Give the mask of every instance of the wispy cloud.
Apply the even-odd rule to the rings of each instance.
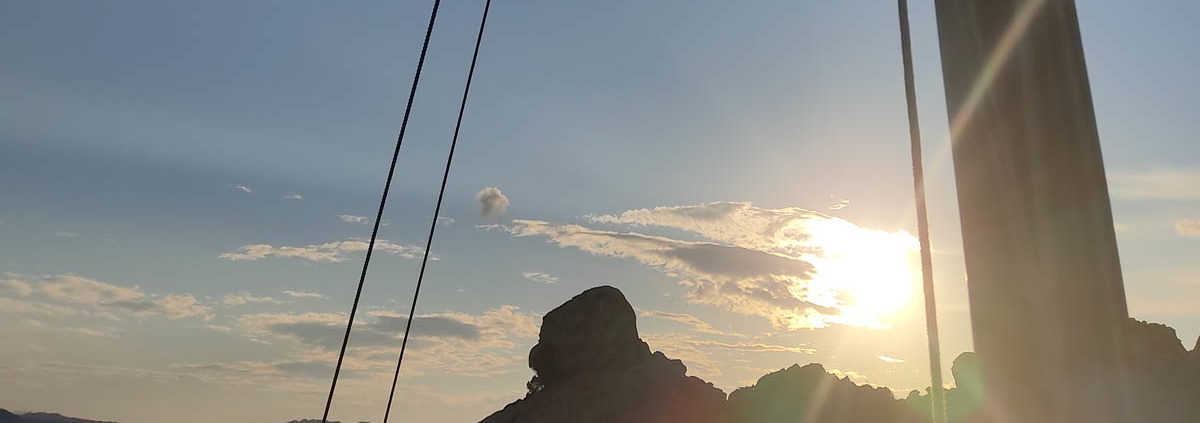
[[[509,200],[498,188],[492,187],[487,187],[476,193],[476,200],[478,201],[481,215],[485,217],[497,217],[503,215],[507,210],[510,204]]]
[[[227,306],[237,306],[249,304],[281,304],[284,302],[268,296],[259,297],[245,291],[240,292],[227,294],[221,299],[221,303]]]
[[[244,260],[251,261],[274,257],[297,258],[315,262],[325,262],[336,263],[346,260],[345,253],[365,252],[369,244],[367,240],[356,238],[303,246],[274,246],[267,244],[256,244],[239,247],[236,251],[220,254],[219,258],[236,261]],[[419,257],[423,251],[422,247],[411,245],[402,245],[383,240],[376,239],[375,250],[384,253],[409,259],[414,259]],[[431,256],[431,260],[438,259]]]
[[[881,355],[876,357],[878,358],[878,359],[885,362],[894,364],[897,363],[903,363],[904,361],[905,360],[890,357]]]
[[[461,375],[488,375],[516,370],[527,353],[527,344],[537,337],[539,317],[508,305],[476,315],[449,311],[417,316],[413,321],[409,353],[419,368],[455,373]],[[302,352],[295,360],[306,362],[318,358],[322,363],[339,349],[347,317],[345,313],[263,313],[240,316],[235,329],[251,339],[295,342]],[[382,371],[394,365],[394,355],[407,322],[407,315],[383,311],[372,311],[356,319],[353,343],[347,352],[347,363],[351,371]]]
[[[285,295],[292,298],[300,298],[323,299],[328,299],[328,297],[322,294],[318,293],[301,291],[296,291],[286,290],[282,292]]]
[[[282,199],[287,200],[292,200],[297,201],[302,200],[304,199],[303,195],[296,193],[298,194],[289,194],[282,197]]]
[[[1181,237],[1200,238],[1200,221],[1196,220],[1189,220],[1186,219],[1175,222],[1174,226],[1177,235]]]
[[[706,322],[690,314],[682,313],[675,313],[660,311],[647,310],[642,312],[641,316],[660,318],[685,324],[691,326],[693,330],[697,332],[710,334],[732,336],[742,337],[745,335],[724,332],[716,329]]]
[[[364,216],[350,215],[346,214],[342,214],[337,216],[341,221],[347,223],[364,224],[368,223],[368,218]]]
[[[527,279],[536,282],[551,284],[558,282],[558,278],[543,272],[525,271],[527,272],[522,272],[522,276]]]
[[[917,247],[915,238],[903,232],[889,232],[865,229],[845,220],[799,208],[764,209],[748,203],[724,202],[696,205],[630,210],[617,215],[585,215],[586,219],[596,223],[679,229],[699,235],[712,241],[696,242],[630,232],[610,231],[531,220],[517,220],[502,228],[515,237],[542,237],[563,248],[574,248],[602,257],[632,258],[646,265],[657,268],[692,289],[687,299],[694,303],[712,304],[734,312],[763,316],[775,326],[792,329],[824,327],[834,323],[876,327],[883,326],[871,309],[858,309],[851,295],[864,291],[863,278],[892,273],[894,280],[868,280],[873,288],[888,288],[904,293],[913,283],[906,260]]]
[[[78,233],[66,231],[60,231],[55,234],[56,237],[65,238],[72,238],[77,237],[80,235]]]
[[[161,316],[173,319],[196,317],[206,320],[212,319],[211,309],[189,294],[147,294],[138,287],[123,287],[83,277],[68,274],[42,277],[27,277],[23,280],[9,279],[5,284],[6,288],[16,286],[28,297],[41,297],[34,301],[20,301],[8,299],[0,306],[0,310],[11,312],[41,314],[61,317],[80,313],[112,319],[120,319],[121,315],[129,315],[141,317],[152,316]]]
[[[236,185],[232,188],[234,188],[241,191],[246,194],[252,194],[252,190],[248,187],[244,185]]]
[[[1192,200],[1200,200],[1200,191],[1195,188],[1200,185],[1200,168],[1194,169],[1164,169],[1142,172],[1119,172],[1109,175],[1108,181],[1113,197],[1125,200],[1173,200],[1177,201]]]
[[[436,221],[440,224],[448,226],[452,225],[456,223],[455,219],[448,217],[443,216],[439,216]]]
[[[829,211],[830,210],[836,211],[844,209],[849,206],[851,200],[845,199],[839,199],[836,203],[828,207]]]

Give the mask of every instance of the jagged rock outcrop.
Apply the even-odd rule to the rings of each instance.
[[[544,316],[538,343],[530,352],[529,365],[537,374],[529,383],[526,397],[485,418],[481,423],[674,423],[678,422],[717,423],[724,410],[725,394],[710,383],[686,374],[686,368],[681,361],[668,358],[660,352],[651,353],[647,344],[638,337],[635,312],[621,292],[613,287],[603,286],[585,291]]]
[[[1130,319],[1128,323],[1126,343],[1129,353],[1129,367],[1131,371],[1131,394],[1137,409],[1137,414],[1140,422],[1151,423],[1200,422],[1200,351],[1194,349],[1189,352],[1178,338],[1175,330],[1169,326]]]

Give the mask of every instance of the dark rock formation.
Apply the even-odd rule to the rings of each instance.
[[[1130,375],[1127,405],[1139,423],[1200,423],[1200,349],[1186,350],[1173,328],[1163,325],[1130,319],[1126,326],[1126,347],[1129,354],[1127,365]],[[979,361],[973,353],[968,352],[959,356],[954,362],[952,372],[957,387],[946,391],[948,421],[952,423],[967,423],[986,420],[981,415],[980,405],[986,389],[986,381],[980,379]],[[905,401],[911,409],[919,410],[924,415],[928,415],[929,395],[913,391]],[[1084,351],[1078,354],[1084,358],[1088,352]],[[1077,389],[1088,389],[1085,385]]]
[[[729,422],[778,423],[809,422],[819,423],[900,422],[918,422],[920,416],[895,399],[889,389],[855,384],[846,378],[839,378],[829,373],[819,364],[813,363],[802,367],[797,365],[762,376],[754,386],[740,388],[731,393],[728,398]]]
[[[724,409],[725,393],[705,381],[686,375],[686,368],[681,361],[669,359],[660,352],[651,353],[647,344],[638,338],[635,312],[619,290],[605,285],[585,291],[544,316],[538,344],[530,351],[529,366],[538,373],[528,384],[529,392],[525,397],[484,419],[482,423],[633,423],[718,422]]]

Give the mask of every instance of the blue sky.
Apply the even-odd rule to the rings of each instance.
[[[279,421],[318,415],[332,362],[322,330],[348,310],[362,254],[353,244],[371,229],[338,216],[373,216],[430,7],[423,2],[127,3],[29,2],[0,5],[0,302],[0,336],[13,340],[0,347],[4,408],[53,411],[119,421]],[[853,378],[902,390],[924,386],[928,373],[917,293],[886,318],[891,330],[835,324],[827,328],[788,328],[773,324],[778,307],[699,295],[705,279],[729,274],[668,260],[645,244],[607,250],[561,237],[574,224],[592,241],[608,232],[645,234],[667,239],[652,248],[671,249],[697,242],[770,251],[755,239],[720,233],[673,218],[673,212],[714,208],[713,202],[750,202],[724,222],[753,234],[755,217],[785,215],[789,222],[847,222],[862,239],[897,240],[914,229],[908,146],[894,4],[887,2],[761,2],[751,6],[717,1],[597,2],[528,1],[494,4],[442,214],[455,222],[440,226],[418,313],[428,327],[401,382],[399,406],[424,421],[474,421],[522,394],[538,316],[586,288],[605,283],[620,287],[642,314],[638,324],[649,343],[728,391],[789,363],[821,362]],[[1200,106],[1200,55],[1192,48],[1198,4],[1166,0],[1136,4],[1080,0],[1080,16],[1132,315],[1175,327],[1188,348],[1200,333],[1200,316],[1191,304],[1200,293],[1200,223],[1200,128],[1193,117]],[[395,249],[375,260],[365,288],[363,334],[352,339],[355,367],[334,406],[335,419],[378,421],[386,394],[393,319],[406,311],[419,261],[409,258],[424,240],[483,3],[444,1],[381,233]],[[933,238],[946,361],[971,347],[940,71],[931,4],[911,5],[919,102],[926,145]],[[500,188],[511,204],[502,215],[481,216],[475,194],[486,186]],[[230,260],[253,244],[295,248],[289,257]],[[912,284],[911,275],[896,275],[871,287]]]

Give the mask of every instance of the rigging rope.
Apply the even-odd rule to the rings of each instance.
[[[898,0],[901,47],[911,147],[917,223],[922,267],[926,323],[931,375],[931,411],[933,423],[945,423],[945,410],[941,362],[932,271],[932,262],[926,202],[921,140],[916,99],[907,0]]]
[[[433,5],[417,65],[394,150],[373,227],[349,317],[324,410],[322,419],[322,423],[326,423],[339,377],[355,316],[361,296],[365,279],[369,266],[394,173],[397,161],[409,120],[415,95],[422,72],[432,32],[441,0],[435,0]]]
[[[488,15],[490,8],[491,0],[486,0],[485,6],[479,26],[474,50],[461,100],[456,124],[446,162],[443,176],[427,239],[413,298],[411,304],[389,396],[382,423],[387,423],[395,392],[396,385],[403,360],[413,321],[418,299],[436,228],[452,163],[475,70]]]

